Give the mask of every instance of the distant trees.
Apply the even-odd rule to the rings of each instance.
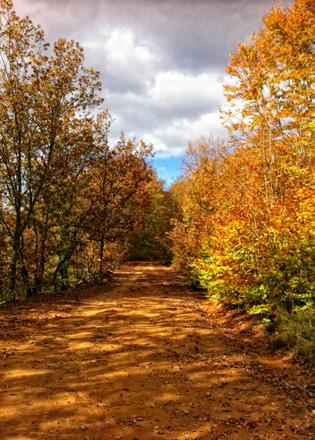
[[[172,260],[171,243],[169,234],[173,226],[178,208],[172,193],[164,188],[164,182],[158,179],[154,172],[152,178],[148,183],[146,189],[149,196],[148,199],[147,214],[141,229],[134,235],[128,255],[129,258],[137,260],[161,260],[169,264]]]
[[[112,260],[114,249],[117,257],[127,245],[132,234],[144,220],[147,203],[147,192],[143,188],[151,180],[152,172],[145,159],[151,152],[150,148],[122,138],[113,149],[108,146],[108,132],[110,125],[110,115],[102,108],[101,85],[98,73],[84,65],[84,52],[77,42],[60,39],[51,47],[45,41],[43,31],[27,17],[19,18],[14,11],[11,0],[0,0],[0,259],[1,297],[6,299],[25,294],[32,295],[40,293],[42,289],[63,288],[80,280],[89,279],[105,270],[107,262]]]
[[[181,207],[182,218],[173,231],[173,248],[177,264],[189,272],[190,276],[211,294],[223,298],[231,304],[244,306],[251,314],[260,314],[267,323],[272,319],[278,320],[278,328],[285,327],[284,337],[309,356],[311,348],[311,301],[312,283],[311,218],[313,210],[311,203],[312,166],[311,133],[312,90],[311,79],[313,60],[314,11],[312,2],[305,0],[296,0],[290,8],[275,7],[265,16],[263,29],[253,36],[250,44],[241,44],[232,56],[227,71],[232,79],[225,89],[228,103],[222,115],[231,137],[225,145],[202,139],[192,144],[187,153],[185,173],[172,189]]]
[[[94,205],[90,211],[91,216],[88,223],[89,238],[94,244],[93,255],[97,258],[99,267],[99,275],[106,269],[106,245],[113,243],[119,244],[120,252],[127,251],[133,240],[143,229],[148,214],[151,195],[149,190],[148,185],[154,178],[153,170],[148,165],[145,159],[152,153],[151,148],[142,143],[138,145],[122,136],[116,146],[110,150],[106,158],[98,161],[92,172],[92,188],[95,198]]]

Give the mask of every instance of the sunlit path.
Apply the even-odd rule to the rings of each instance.
[[[189,289],[183,278],[166,266],[143,264],[124,266],[118,274],[111,289],[97,288],[82,292],[79,305],[71,296],[28,306],[4,310],[2,333],[5,342],[1,358],[1,393],[0,438],[4,440],[59,439],[105,440],[110,439],[174,439],[306,439],[308,431],[300,401],[294,402],[284,390],[274,388],[263,374],[256,375],[252,356],[231,343],[224,334],[224,329],[216,328],[202,308],[206,303],[202,297]],[[277,364],[270,369],[270,374],[284,374],[283,366]]]

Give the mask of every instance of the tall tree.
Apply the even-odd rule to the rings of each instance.
[[[239,148],[256,148],[263,167],[261,171],[264,182],[262,196],[265,201],[266,209],[271,209],[275,205],[277,196],[285,196],[292,187],[286,177],[290,175],[291,182],[300,180],[301,176],[296,165],[303,167],[310,161],[310,126],[312,115],[312,73],[314,69],[313,44],[314,28],[314,6],[311,0],[296,0],[287,10],[276,5],[263,19],[264,27],[254,36],[249,44],[240,44],[238,49],[231,57],[227,72],[232,78],[231,84],[225,87],[228,104],[223,115],[233,143]],[[286,169],[287,176],[284,176],[283,169]]]
[[[37,228],[34,217],[56,173],[62,174],[61,169],[66,170],[66,159],[78,169],[84,167],[83,162],[99,152],[99,145],[93,142],[93,131],[96,123],[93,112],[103,100],[99,97],[100,83],[98,73],[84,67],[84,57],[82,48],[76,42],[59,39],[50,51],[40,27],[34,25],[28,17],[19,18],[14,11],[11,0],[0,0],[0,170],[2,197],[0,220],[12,250],[10,283],[12,292],[16,289],[18,270],[25,286],[30,287],[30,280],[24,256],[24,234],[27,228]]]
[[[196,142],[189,149],[184,174],[173,190],[182,208],[182,218],[172,233],[176,260],[203,286],[234,304],[243,305],[252,313],[264,313],[269,317],[284,310],[294,319],[294,313],[302,313],[310,308],[312,285],[311,269],[312,261],[311,241],[312,191],[312,146],[311,131],[313,51],[313,38],[315,26],[313,1],[297,0],[288,8],[275,7],[264,17],[263,28],[246,44],[241,44],[232,56],[227,72],[232,78],[226,89],[227,105],[223,114],[230,138],[225,148],[212,147],[207,143]]]

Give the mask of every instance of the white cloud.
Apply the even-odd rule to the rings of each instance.
[[[156,58],[144,44],[137,43],[134,35],[131,31],[116,29],[111,32],[110,36],[104,45],[104,49],[107,55],[108,60],[124,68],[128,66],[134,69],[151,69],[156,60]]]
[[[223,94],[223,76],[210,71],[200,73],[167,69],[163,64],[163,58],[150,49],[150,42],[145,42],[128,29],[115,29],[110,31],[103,41],[93,39],[85,41],[85,47],[98,52],[102,58],[102,67],[104,82],[106,102],[115,119],[113,126],[113,140],[117,139],[120,132],[124,131],[127,136],[140,138],[153,144],[158,155],[166,157],[180,155],[185,149],[188,142],[202,135],[212,134],[216,136],[222,135],[223,131],[219,121],[218,109],[224,101]]]
[[[154,0],[124,0],[117,2],[109,0],[15,0],[16,8],[21,15],[28,13],[35,22],[41,23],[51,41],[60,36],[79,40],[85,49],[87,63],[100,71],[103,83],[105,102],[115,119],[112,129],[112,139],[116,140],[121,131],[154,144],[158,155],[166,157],[180,155],[185,149],[188,142],[203,135],[226,136],[220,122],[218,109],[224,105],[223,84],[228,80],[224,73],[224,67],[228,60],[229,53],[235,49],[238,41],[244,41],[259,25],[261,17],[272,4],[274,0],[211,0],[158,2]],[[291,0],[280,0],[286,4]]]
[[[185,119],[176,120],[171,124],[157,128],[148,133],[144,133],[143,138],[144,141],[153,144],[158,157],[164,157],[179,156],[185,152],[188,142],[203,136],[213,135],[215,137],[224,137],[225,132],[220,122],[220,115],[218,111],[201,115],[199,118],[193,120]]]
[[[108,94],[108,105],[120,114],[120,118],[114,124],[114,129],[116,136],[118,131],[125,131],[127,136],[140,138],[153,144],[158,155],[164,157],[181,155],[184,151],[188,142],[203,135],[224,136],[225,132],[220,123],[219,108],[224,101],[223,94],[223,78],[211,73],[195,74],[189,74],[176,71],[161,71],[156,74],[151,86],[146,88],[146,92],[141,95],[133,92]]]
[[[90,64],[96,63],[97,68],[102,72],[102,76],[105,94],[114,92],[121,93],[133,92],[141,96],[149,86],[153,80],[157,70],[159,70],[161,63],[161,58],[158,53],[151,50],[149,41],[139,40],[134,32],[126,28],[114,28],[114,29],[101,32],[101,35],[84,38],[83,45],[89,55],[88,60]]]
[[[216,102],[221,100],[222,94],[222,79],[217,75],[209,73],[194,74],[190,74],[177,71],[162,71],[156,75],[154,85],[150,91],[150,96],[153,101],[168,104],[168,103],[184,105],[188,104],[192,102],[201,101]]]

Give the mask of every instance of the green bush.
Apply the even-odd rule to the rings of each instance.
[[[309,305],[289,313],[282,310],[279,313],[275,321],[276,327],[276,340],[275,342],[277,346],[290,346],[296,354],[301,356],[315,364],[315,349],[314,326],[315,321],[313,307],[310,303]]]

